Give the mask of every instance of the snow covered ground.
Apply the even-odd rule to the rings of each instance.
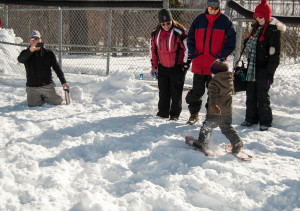
[[[70,92],[72,101],[70,105],[51,106],[47,105],[34,108],[27,107],[25,88],[25,74],[16,74],[15,69],[19,67],[16,59],[20,51],[19,47],[13,47],[0,44],[0,51],[0,176],[0,210],[69,210],[73,211],[124,210],[132,211],[153,210],[244,210],[300,210],[300,77],[278,76],[270,92],[274,118],[273,126],[269,131],[260,132],[257,125],[250,128],[244,128],[238,125],[244,120],[245,110],[245,93],[239,93],[234,96],[234,105],[233,124],[244,142],[245,151],[255,156],[252,162],[242,162],[224,152],[225,144],[229,143],[217,128],[213,133],[211,146],[217,154],[215,158],[204,157],[201,153],[192,150],[185,145],[184,140],[185,135],[198,136],[201,123],[191,126],[184,124],[189,116],[185,101],[179,121],[175,122],[156,117],[158,97],[158,90],[144,81],[135,80],[135,76],[127,72],[116,71],[108,76],[86,75],[75,73],[67,73],[66,78],[72,88]],[[11,30],[0,30],[0,40],[19,42]],[[201,110],[201,122],[205,118],[204,110]],[[55,83],[59,84],[54,72]]]

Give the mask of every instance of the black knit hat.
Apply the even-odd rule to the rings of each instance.
[[[228,65],[224,59],[218,59],[211,65],[210,70],[212,74],[216,74],[220,72],[227,72],[229,70],[229,66]]]
[[[220,8],[220,0],[207,0],[207,7],[216,7]]]
[[[168,22],[173,20],[172,15],[170,11],[171,10],[165,9],[161,9],[159,13],[158,14],[158,21],[161,23]]]

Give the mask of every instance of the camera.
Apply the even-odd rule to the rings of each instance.
[[[42,43],[37,43],[36,47],[44,47],[44,43],[40,42]]]

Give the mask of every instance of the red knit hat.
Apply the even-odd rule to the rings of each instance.
[[[268,5],[267,0],[261,0],[261,2],[255,9],[255,11],[253,15],[253,16],[256,21],[256,17],[261,17],[265,18],[266,22],[266,24],[263,30],[261,37],[259,39],[261,42],[264,38],[264,34],[267,26],[271,19],[271,8],[269,4]]]
[[[261,17],[265,18],[266,22],[269,22],[271,18],[271,8],[269,4],[268,5],[267,0],[261,0],[261,3],[257,6],[253,15],[254,19],[257,17]]]

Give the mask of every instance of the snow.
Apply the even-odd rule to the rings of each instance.
[[[158,97],[158,90],[149,85],[150,81],[138,81],[132,73],[117,71],[107,76],[67,73],[66,78],[71,86],[71,104],[56,106],[47,105],[31,108],[27,107],[25,87],[26,80],[25,75],[15,72],[20,66],[16,59],[23,48],[1,44],[0,49],[0,120],[0,210],[66,210],[77,211],[120,210],[124,211],[163,210],[300,210],[300,100],[299,96],[300,84],[300,77],[277,76],[270,92],[274,119],[273,126],[269,131],[260,132],[257,125],[250,128],[244,128],[238,125],[244,120],[245,110],[245,93],[234,94],[234,105],[233,124],[244,142],[244,150],[255,157],[251,162],[241,162],[223,150],[228,142],[218,128],[213,132],[211,146],[217,155],[213,158],[204,156],[199,152],[191,150],[184,142],[185,135],[198,136],[201,123],[190,127],[185,123],[189,116],[187,104],[183,101],[183,111],[178,122],[169,121],[156,117]],[[22,41],[9,29],[0,29],[0,41],[19,43]],[[205,116],[204,109],[201,109],[201,122]],[[61,88],[59,81],[54,73],[55,82]]]

